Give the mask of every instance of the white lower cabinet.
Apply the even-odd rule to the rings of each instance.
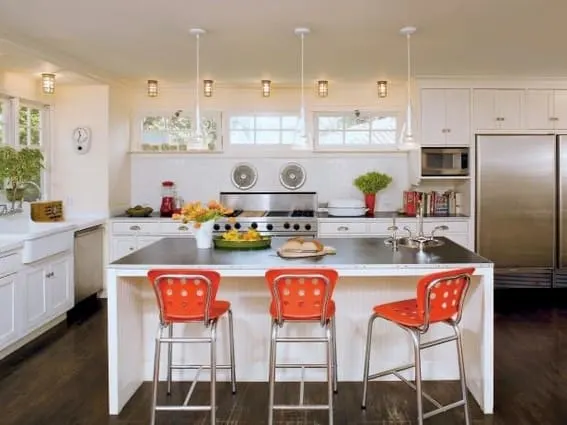
[[[111,236],[111,252],[110,261],[112,262],[132,253],[133,252],[161,239],[164,236]]]
[[[19,281],[17,272],[0,278],[0,350],[14,342],[20,337],[22,330],[22,321],[20,304],[23,305],[23,288]]]

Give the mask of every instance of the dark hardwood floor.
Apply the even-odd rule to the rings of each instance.
[[[118,417],[107,417],[106,317],[103,305],[100,310],[86,320],[61,325],[35,343],[0,363],[0,425],[140,425],[149,423],[150,383],[144,384]],[[520,292],[505,291],[497,293],[495,327],[495,416],[483,416],[477,406],[472,403],[473,425],[567,425],[567,303],[567,291],[544,293],[524,290]],[[360,408],[361,385],[357,383],[340,383],[335,406],[335,425],[400,425],[413,424],[415,419],[415,399],[413,391],[401,383],[373,383],[370,388],[368,408],[364,413]],[[221,382],[218,391],[218,425],[266,425],[267,383],[241,383],[235,396],[231,395],[228,385]],[[208,415],[204,413],[165,413],[158,413],[157,425],[188,424],[208,424]],[[314,413],[277,413],[277,425],[327,424],[324,412]],[[426,383],[425,389],[444,403],[458,396],[457,383]],[[446,425],[465,424],[460,409],[426,420],[429,425]],[[279,384],[278,395],[282,401],[295,401],[298,392],[296,384]],[[313,402],[324,402],[325,393],[322,384],[307,385],[306,399]],[[193,401],[206,403],[208,399],[207,384],[200,384]],[[182,397],[189,384],[174,384],[173,401]]]

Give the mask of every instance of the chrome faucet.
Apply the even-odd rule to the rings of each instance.
[[[423,226],[424,206],[423,202],[420,200],[417,205],[416,217],[417,221],[417,237],[424,237]]]

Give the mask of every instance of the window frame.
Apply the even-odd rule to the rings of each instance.
[[[343,152],[347,151],[360,152],[369,151],[374,152],[378,151],[382,152],[395,151],[399,150],[402,131],[402,115],[400,111],[367,109],[360,109],[365,115],[369,115],[373,117],[380,116],[392,117],[396,119],[395,139],[395,143],[389,144],[348,144],[344,143],[344,139],[349,130],[347,129],[336,130],[344,134],[342,144],[331,145],[319,144],[319,117],[344,117],[352,114],[354,110],[323,110],[313,111],[313,147],[315,152]],[[372,135],[372,127],[368,131],[371,141]],[[357,132],[363,130],[351,130],[351,132]]]

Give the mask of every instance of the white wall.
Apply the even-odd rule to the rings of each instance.
[[[217,198],[219,191],[236,190],[231,183],[231,170],[236,163],[243,161],[251,162],[258,170],[259,178],[253,190],[258,191],[285,190],[278,181],[278,170],[289,161],[299,162],[306,168],[308,182],[299,190],[318,191],[320,201],[325,202],[332,198],[357,197],[362,199],[362,195],[352,184],[353,178],[367,171],[376,170],[393,175],[393,184],[380,195],[376,206],[380,210],[393,210],[402,206],[401,192],[409,186],[407,153],[348,153],[328,154],[304,152],[280,154],[259,154],[252,151],[249,156],[241,152],[237,155],[227,150],[221,154],[205,154],[157,155],[146,154],[132,155],[131,204],[148,204],[155,208],[159,207],[161,180],[172,180],[176,182],[179,194],[186,200],[205,200]],[[316,97],[314,88],[306,90],[306,105],[308,113],[308,123],[312,122],[311,115],[312,111],[379,111],[399,113],[401,126],[406,99],[404,82],[389,83],[389,96],[383,99],[378,98],[375,80],[364,84],[330,84],[328,98]],[[272,97],[262,98],[259,83],[257,87],[231,87],[215,86],[213,98],[201,98],[201,109],[224,112],[269,112],[298,111],[300,103],[300,92],[297,88],[272,86]],[[153,113],[172,114],[176,109],[189,110],[194,109],[194,90],[189,86],[162,87],[158,98],[148,98],[142,89],[133,95],[133,105],[131,134],[133,143],[137,143],[140,135],[140,121],[143,116]]]
[[[54,120],[54,140],[52,140],[52,171],[51,175],[52,189],[52,199],[59,199],[64,201],[66,216],[89,214],[109,214],[109,170],[108,163],[110,151],[109,146],[109,87],[104,85],[85,85],[83,86],[58,86],[53,110]],[[80,156],[75,150],[72,141],[72,131],[79,126],[87,126],[91,128],[92,134],[91,150],[86,154]]]

